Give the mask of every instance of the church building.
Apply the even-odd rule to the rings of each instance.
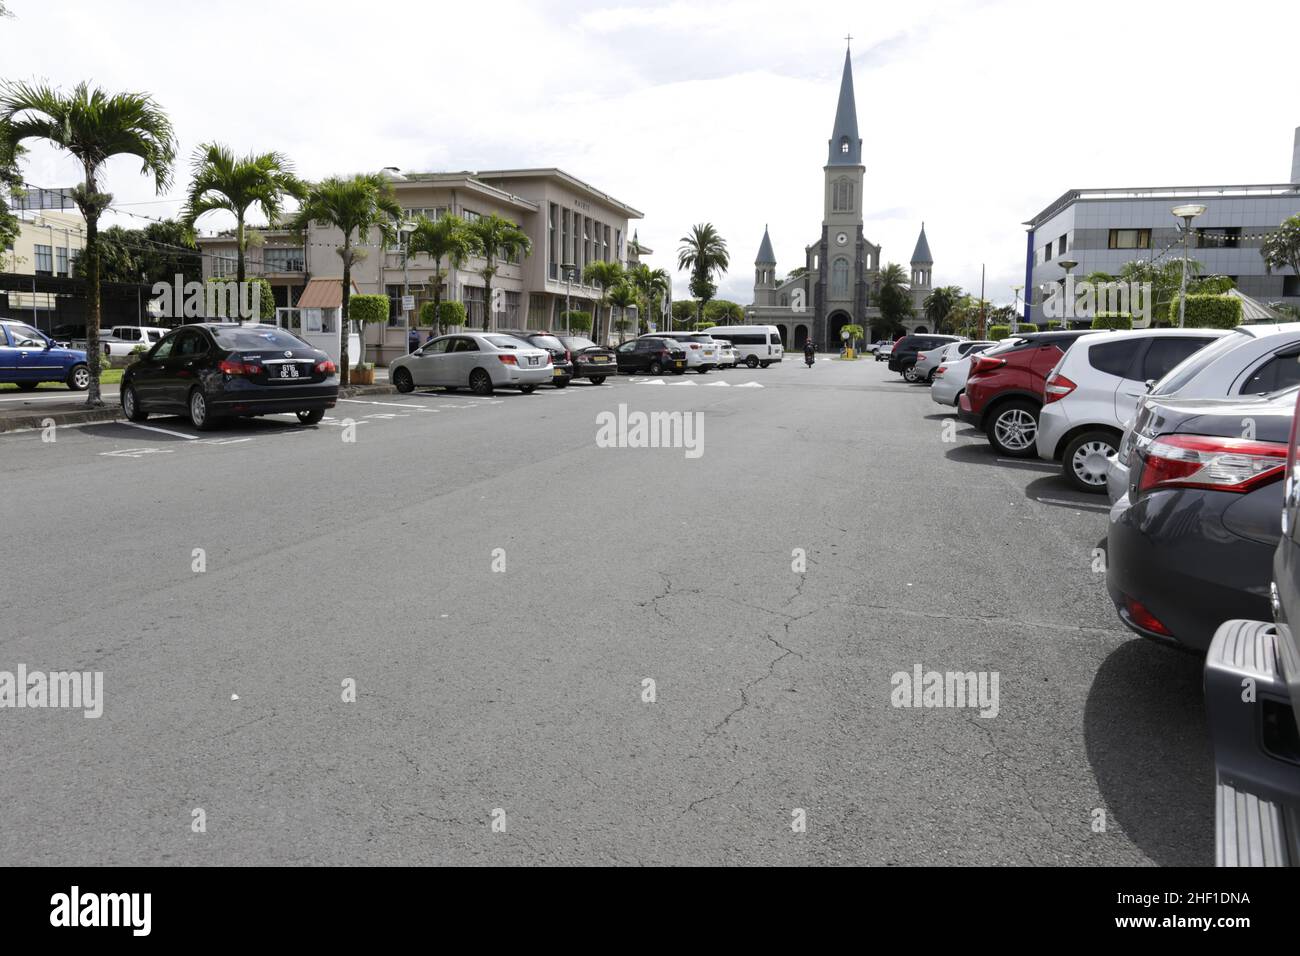
[[[804,264],[780,281],[772,240],[765,227],[755,264],[753,303],[746,311],[750,323],[778,326],[787,348],[801,350],[810,336],[821,350],[839,350],[843,325],[861,324],[871,340],[886,337],[877,303],[882,248],[868,240],[863,230],[863,190],[865,170],[858,128],[850,53],[846,51],[840,90],[824,174],[824,204],[820,238],[806,247]],[[932,289],[933,260],[923,224],[912,256],[909,287],[916,315],[904,323],[906,331],[929,332],[921,304]]]

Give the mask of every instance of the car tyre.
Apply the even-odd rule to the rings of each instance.
[[[324,409],[314,409],[312,410],[300,410],[296,414],[301,424],[307,426],[318,424],[324,417]]]
[[[80,363],[72,367],[66,380],[67,387],[71,390],[78,391],[82,391],[88,388],[90,381],[90,373],[87,365]]]
[[[663,369],[662,365],[657,361],[652,361],[649,366],[649,374],[654,375],[658,375],[662,373]]]
[[[532,384],[528,385],[523,385],[519,386],[519,389],[522,394],[529,394],[533,393],[536,389],[538,385]]]
[[[16,383],[18,387],[21,391],[28,391],[35,390],[39,384],[38,382],[25,382]]]
[[[197,430],[204,431],[212,430],[216,424],[214,416],[210,413],[206,397],[201,389],[196,388],[191,391],[187,405],[191,423]]]
[[[697,368],[697,373],[701,375],[706,374],[709,370],[703,367]]]
[[[1008,457],[1027,458],[1035,456],[1039,406],[1029,400],[1015,399],[998,406],[988,420],[985,429],[989,442],[997,452]]]
[[[746,362],[747,367],[751,369],[757,368],[760,363],[756,356],[751,355],[747,357]]]
[[[567,379],[562,381],[556,381],[551,384],[557,389],[562,389],[567,387],[569,383]]]
[[[481,396],[489,396],[493,394],[493,385],[490,375],[484,369],[476,368],[471,373],[469,379],[469,387],[474,394]]]
[[[1065,448],[1062,457],[1062,473],[1073,488],[1087,493],[1102,494],[1107,490],[1106,457],[1118,451],[1119,437],[1113,432],[1101,429],[1096,429],[1082,433],[1071,440]]]
[[[405,368],[398,368],[393,374],[392,379],[392,383],[400,393],[408,393],[414,390],[414,385],[413,378],[409,370]]]
[[[121,404],[125,415],[130,422],[143,422],[148,418],[148,414],[140,405],[137,391],[133,385],[128,384],[121,391]]]
[[[594,376],[590,378],[591,384],[596,385],[602,385],[606,380],[606,376]]]
[[[910,384],[916,384],[919,380],[919,374],[916,369],[914,364],[905,368],[902,373],[904,380]]]

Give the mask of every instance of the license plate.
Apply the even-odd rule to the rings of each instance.
[[[674,362],[674,366],[677,367],[682,367],[686,364],[685,363],[684,361],[679,360]]]
[[[529,356],[528,359],[528,364],[531,366],[535,366],[539,364],[539,358],[535,356]]]
[[[562,369],[558,368],[554,370],[553,377],[564,377],[564,373]]]
[[[597,356],[590,359],[594,363],[608,363],[608,356]]]
[[[301,377],[296,365],[290,364],[284,364],[280,366],[279,378],[284,379],[295,379]]]
[[[705,350],[703,354],[704,354],[705,357],[710,357],[714,355],[713,351],[709,350]]]

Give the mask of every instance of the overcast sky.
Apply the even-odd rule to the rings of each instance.
[[[781,274],[803,263],[803,248],[819,235],[823,175],[845,46],[850,33],[865,171],[865,232],[890,261],[907,262],[923,219],[936,262],[933,281],[977,291],[985,262],[990,299],[1010,301],[1010,286],[1024,281],[1024,221],[1070,187],[1286,182],[1300,105],[1296,55],[1300,5],[1291,0],[1216,2],[1133,0],[1080,3],[906,0],[690,2],[614,4],[580,2],[321,2],[5,0],[15,18],[0,21],[1,76],[69,85],[86,78],[108,90],[149,91],[171,113],[184,159],[168,197],[182,196],[194,146],[213,139],[242,151],[283,150],[307,178],[397,165],[406,172],[556,165],[644,211],[639,233],[685,298],[687,277],[675,273],[675,250],[691,223],[711,221],[728,241],[734,262],[719,294],[746,304],[751,299],[753,258],[768,222]],[[111,163],[107,187],[126,208],[150,215],[175,215],[179,201],[159,201],[130,159]],[[40,147],[27,166],[27,179],[44,187],[72,184],[76,168]]]

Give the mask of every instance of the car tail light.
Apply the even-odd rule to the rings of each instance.
[[[1044,403],[1048,404],[1061,400],[1077,388],[1076,383],[1061,374],[1054,372],[1046,380],[1044,392]]]
[[[1001,358],[979,356],[974,359],[970,374],[974,375],[986,373],[994,371],[1006,365],[1006,360]]]
[[[509,365],[518,365],[517,360],[515,355],[511,354],[501,354],[497,356],[501,363]]]
[[[935,371],[935,377],[937,378],[943,376],[947,368],[947,365],[940,365]]]
[[[326,359],[317,363],[315,367],[315,371],[324,375],[332,375],[337,373],[337,367],[332,360]]]
[[[224,374],[234,376],[253,375],[262,371],[261,366],[257,364],[244,362],[237,359],[226,359],[219,362],[218,369]]]
[[[566,349],[564,353],[564,359],[567,363],[572,361],[571,354],[570,350]]]
[[[690,345],[689,343],[689,348],[693,350],[698,350],[700,347],[700,345],[695,343],[691,343]]]
[[[1288,446],[1281,443],[1198,435],[1164,435],[1146,444],[1141,453],[1145,462],[1138,489],[1139,493],[1160,488],[1198,488],[1243,493],[1280,478],[1284,472]]]
[[[1125,596],[1124,600],[1126,610],[1134,624],[1143,629],[1167,636],[1173,636],[1167,627],[1146,607],[1131,597]]]

